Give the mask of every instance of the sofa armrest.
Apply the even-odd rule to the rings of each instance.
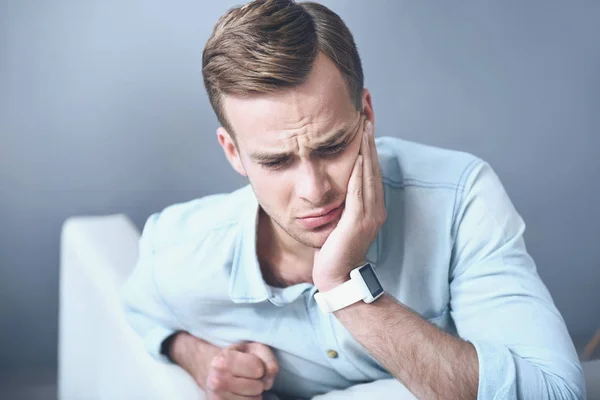
[[[179,367],[155,361],[147,352],[142,340],[126,322],[119,294],[120,288],[134,268],[138,255],[139,232],[124,214],[98,217],[78,217],[67,220],[62,228],[61,249],[59,311],[59,348],[58,397],[65,400],[74,399],[130,399],[134,398],[155,399],[204,399],[203,393],[190,376]]]

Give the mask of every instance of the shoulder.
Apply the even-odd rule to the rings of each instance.
[[[436,147],[391,137],[379,137],[376,141],[383,178],[386,186],[401,188],[410,187],[426,187],[456,190],[463,190],[466,182],[473,171],[484,164],[483,160],[469,153]]]
[[[210,195],[187,202],[172,205],[150,216],[145,224],[141,240],[151,241],[154,250],[167,247],[178,246],[185,243],[201,243],[217,236],[230,236],[230,232],[237,230],[245,213],[251,212],[250,208],[255,201],[251,187],[247,186],[233,192]]]

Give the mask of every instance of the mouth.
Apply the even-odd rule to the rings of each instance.
[[[323,209],[303,217],[297,219],[300,224],[307,229],[315,229],[321,227],[334,221],[339,218],[344,207],[343,202],[342,204],[335,206]]]

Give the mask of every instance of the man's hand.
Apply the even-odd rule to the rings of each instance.
[[[174,338],[169,352],[170,358],[192,376],[199,386],[207,392],[208,399],[260,399],[262,392],[271,389],[279,368],[275,356],[269,347],[260,343],[246,343],[236,344],[223,349],[209,343],[186,332],[179,332]]]
[[[376,237],[379,230],[385,221],[386,215],[382,180],[374,138],[373,124],[367,120],[365,124],[359,153],[349,180],[345,203],[345,207],[337,227],[331,233],[321,249],[316,252],[313,268],[313,281],[319,290],[325,292],[347,281],[351,270],[364,263],[368,249]]]
[[[261,399],[263,392],[271,389],[279,367],[274,354],[268,346],[260,343],[242,343],[233,345],[221,350],[211,361],[206,383],[207,399],[214,400]]]

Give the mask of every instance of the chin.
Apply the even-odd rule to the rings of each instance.
[[[296,240],[306,246],[320,249],[324,244],[331,233],[335,228],[336,225],[329,225],[309,231],[304,230],[298,234],[294,235]]]

